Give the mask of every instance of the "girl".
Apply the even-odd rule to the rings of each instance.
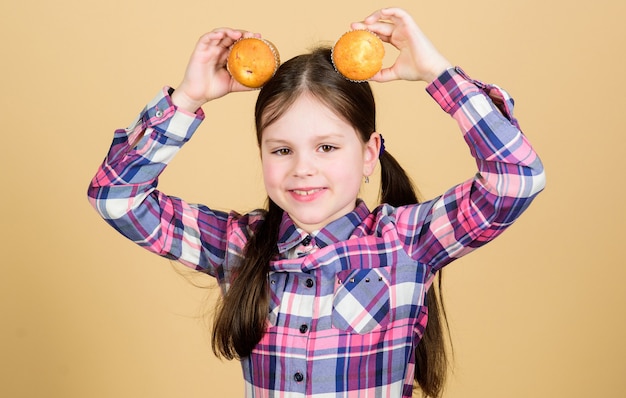
[[[228,49],[237,39],[252,33],[223,28],[202,36],[190,59],[184,78],[176,90],[166,89],[152,100],[129,129],[116,131],[112,147],[89,187],[89,200],[104,219],[125,236],[149,250],[217,277],[224,294],[216,315],[212,347],[219,356],[241,359],[247,397],[327,397],[334,396],[411,397],[415,378],[426,396],[440,396],[445,372],[440,325],[426,328],[428,316],[437,303],[426,296],[440,268],[495,238],[521,214],[544,186],[543,166],[512,116],[513,100],[500,88],[470,79],[460,68],[454,68],[432,45],[404,9],[379,9],[351,28],[371,30],[400,51],[396,63],[371,78],[379,82],[400,80],[428,82],[427,93],[458,122],[479,170],[474,177],[430,201],[419,204],[405,174],[384,147],[382,137],[376,132],[374,99],[368,83],[350,82],[334,71],[327,48],[287,60],[258,94],[254,119],[269,207],[246,214],[220,212],[165,195],[157,190],[157,178],[181,146],[188,141],[205,116],[199,106],[232,92],[247,90],[232,79],[225,68]],[[358,197],[362,181],[371,175],[380,160],[382,178],[381,205],[370,211]]]

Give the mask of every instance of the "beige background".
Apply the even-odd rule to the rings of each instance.
[[[0,10],[2,155],[0,159],[1,264],[0,271],[0,397],[241,397],[242,383],[238,363],[221,363],[211,354],[203,313],[211,308],[212,283],[132,245],[101,221],[88,204],[85,193],[88,182],[105,153],[115,128],[125,127],[164,84],[177,85],[197,37],[214,27],[229,26],[261,32],[277,45],[286,60],[321,40],[333,42],[350,24],[386,4],[376,1],[253,2],[171,1],[2,0]],[[614,0],[577,3],[563,0],[422,2],[399,0],[395,3],[409,10],[440,50],[474,77],[504,86],[517,100],[516,114],[547,167],[548,187],[523,218],[498,240],[447,269],[445,288],[457,358],[445,397],[626,397],[626,348],[624,244],[624,110],[626,32],[623,5]],[[163,176],[161,189],[193,201],[244,211],[261,204],[264,198],[253,138],[252,108],[256,94],[235,94],[206,107],[208,120]],[[379,130],[385,134],[388,149],[410,170],[425,197],[431,197],[473,174],[472,162],[454,124],[425,94],[422,84],[392,83],[373,86],[379,103]]]

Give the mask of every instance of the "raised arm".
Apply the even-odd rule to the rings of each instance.
[[[442,56],[409,15],[402,9],[390,8],[376,11],[362,21],[352,24],[353,29],[368,29],[377,33],[382,40],[395,46],[400,52],[393,66],[382,70],[371,79],[381,82],[395,80],[424,81],[428,83],[427,91],[457,122],[476,162],[478,170],[474,178],[452,188],[439,198],[420,205],[399,209],[397,224],[405,247],[414,258],[438,268],[495,238],[518,218],[545,185],[544,169],[540,160],[513,117],[513,101],[505,91],[494,85],[488,85],[469,78],[460,68],[455,68]]]
[[[473,178],[452,188],[440,197],[398,214],[402,225],[408,225],[408,220],[419,220],[416,230],[408,230],[405,239],[408,249],[414,257],[437,268],[443,266],[494,239],[512,224],[526,209],[545,185],[544,168],[537,154],[519,127],[517,121],[513,116],[513,101],[505,91],[494,85],[488,85],[471,79],[459,68],[447,69],[441,76],[428,86],[427,90],[443,109],[455,119],[476,162],[478,171]]]
[[[157,190],[158,177],[184,144],[189,140],[205,116],[200,105],[234,91],[251,90],[232,80],[225,67],[228,48],[241,36],[253,34],[230,29],[219,29],[202,36],[194,49],[182,82],[176,90],[166,87],[143,110],[129,128],[116,131],[110,150],[92,180],[88,190],[88,199],[104,220],[129,239],[146,249],[165,257],[177,260],[191,267],[204,270],[219,277],[219,267],[230,249],[227,245],[227,236],[234,223],[245,222],[238,215],[214,211],[204,206],[188,203],[178,198],[166,195]]]

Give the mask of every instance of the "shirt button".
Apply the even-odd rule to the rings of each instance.
[[[302,382],[304,379],[304,375],[300,372],[298,372],[294,374],[294,380],[297,382]]]
[[[314,282],[313,279],[309,278],[308,278],[305,283],[306,287],[311,288],[314,286]]]
[[[300,333],[305,334],[308,330],[308,325],[306,324],[302,324],[299,329]]]
[[[163,112],[161,110],[157,110],[155,113],[155,115],[157,118],[161,118],[163,116]]]

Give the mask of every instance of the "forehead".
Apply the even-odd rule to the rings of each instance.
[[[321,101],[310,94],[306,93],[299,96],[282,115],[263,130],[263,141],[270,137],[281,136],[285,136],[283,138],[315,133],[321,134],[350,132],[354,134],[355,130],[352,125]]]

